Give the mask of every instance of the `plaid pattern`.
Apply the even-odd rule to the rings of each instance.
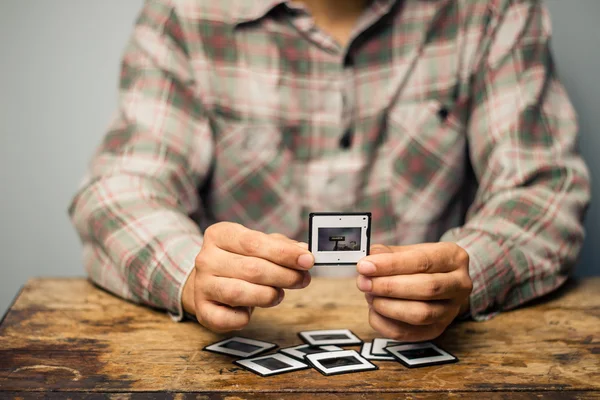
[[[548,14],[539,1],[481,0],[375,0],[357,24],[351,45],[343,49],[329,35],[314,27],[310,15],[297,3],[269,0],[153,0],[145,3],[123,60],[119,112],[94,157],[87,176],[69,211],[84,244],[84,262],[93,281],[125,298],[181,314],[180,293],[202,243],[202,229],[218,220],[234,221],[263,232],[278,232],[306,242],[309,211],[372,211],[373,217],[372,242],[398,245],[428,241],[455,241],[471,255],[470,273],[474,282],[470,313],[481,320],[542,295],[561,285],[574,265],[583,239],[582,217],[589,199],[589,172],[576,151],[576,116],[556,73],[549,48],[550,26]],[[340,137],[350,131],[354,139],[349,149],[340,148]]]

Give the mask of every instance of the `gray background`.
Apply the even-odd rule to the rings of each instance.
[[[78,185],[93,150],[99,142],[116,106],[116,89],[120,56],[131,29],[132,24],[142,4],[142,0],[55,0],[51,1],[21,0],[0,0],[0,315],[4,312],[19,288],[31,276],[68,276],[84,274],[80,261],[80,244],[66,216],[67,206]],[[595,175],[594,193],[596,201],[588,215],[587,224],[588,236],[577,272],[579,276],[600,275],[600,251],[597,241],[600,234],[600,188],[598,182],[600,171],[600,135],[595,130],[600,124],[599,96],[600,88],[600,0],[547,0],[554,22],[554,47],[561,75],[579,113],[582,133],[581,148]]]

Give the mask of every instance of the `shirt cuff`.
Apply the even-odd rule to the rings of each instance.
[[[197,253],[194,256],[194,260],[190,263],[186,264],[188,270],[185,274],[184,279],[181,281],[177,297],[177,312],[175,313],[170,312],[169,314],[173,321],[180,322],[187,318],[190,319],[191,315],[186,312],[184,312],[183,307],[183,303],[182,299],[183,295],[183,291],[185,284],[189,278],[195,267],[195,259]]]
[[[185,243],[181,243],[175,248],[169,249],[169,259],[177,265],[173,270],[178,271],[174,275],[173,290],[173,297],[168,308],[169,314],[174,321],[179,322],[183,320],[186,314],[183,309],[182,297],[185,284],[186,283],[195,267],[195,260],[202,247],[203,241],[202,236],[194,236],[189,238]]]

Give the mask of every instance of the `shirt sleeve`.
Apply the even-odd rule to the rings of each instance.
[[[485,320],[502,311],[514,308],[555,289],[565,281],[576,262],[584,237],[582,221],[590,196],[588,170],[576,150],[577,128],[576,116],[563,87],[558,80],[549,44],[551,33],[548,13],[539,1],[507,1],[504,9],[492,9],[488,33],[481,48],[480,62],[473,74],[469,99],[468,148],[473,169],[478,182],[476,197],[468,212],[465,225],[448,231],[440,240],[457,242],[470,256],[470,275],[474,284],[470,302],[470,313],[476,320]]]
[[[115,119],[94,156],[83,184],[73,200],[69,210],[73,223],[83,242],[84,263],[91,279],[100,286],[124,298],[174,313],[177,320],[182,318],[181,294],[183,286],[194,266],[194,261],[204,240],[198,226],[188,215],[198,208],[197,186],[207,175],[212,156],[213,144],[210,128],[198,99],[186,45],[185,34],[175,10],[164,1],[146,1],[124,55],[120,80],[119,109]]]

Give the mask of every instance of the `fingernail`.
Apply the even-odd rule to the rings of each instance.
[[[292,289],[302,289],[308,286],[311,280],[311,277],[309,273],[306,273],[304,277],[302,282],[298,284],[293,286]]]
[[[372,262],[368,261],[360,261],[358,265],[358,272],[361,274],[371,274],[377,271],[375,266]]]
[[[359,275],[358,280],[358,287],[361,291],[366,292],[370,292],[372,289],[372,280],[369,278]]]
[[[300,247],[304,249],[308,249],[309,246],[308,243],[302,242],[296,242],[296,246],[297,245]]]
[[[366,295],[365,293],[365,298],[368,304],[371,305],[372,305],[373,301],[373,295],[367,293]]]
[[[306,277],[305,275],[302,285],[303,288],[307,287],[310,284],[311,280],[311,275],[308,273],[306,273]]]
[[[276,302],[275,301],[275,305],[279,305],[282,302],[285,295],[284,291],[282,290],[280,290],[279,296]]]
[[[297,261],[299,266],[305,269],[309,269],[313,266],[314,260],[313,255],[309,253],[307,253],[300,256]]]

